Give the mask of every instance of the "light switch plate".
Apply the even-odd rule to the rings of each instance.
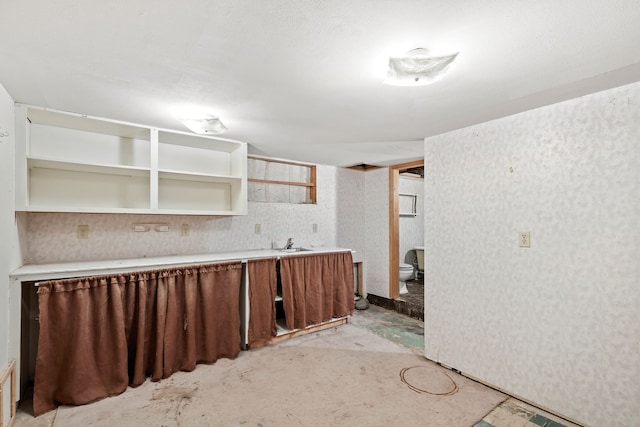
[[[89,226],[87,225],[78,225],[77,230],[77,238],[80,239],[88,239],[89,237]]]
[[[255,234],[261,234],[261,225],[259,224],[255,224]]]
[[[531,232],[528,231],[524,232],[519,232],[519,247],[523,247],[528,248],[530,247],[530,233]]]

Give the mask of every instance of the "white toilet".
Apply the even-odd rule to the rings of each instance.
[[[408,294],[408,290],[406,285],[406,281],[411,279],[414,273],[413,266],[409,264],[400,263],[399,270],[400,290],[399,291],[400,295]]]

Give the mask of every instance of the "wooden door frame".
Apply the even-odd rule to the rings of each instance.
[[[389,298],[394,299],[399,297],[399,198],[399,178],[401,170],[424,165],[424,160],[419,160],[411,162],[395,165],[389,167]]]

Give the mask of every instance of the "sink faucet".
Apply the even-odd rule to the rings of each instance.
[[[284,249],[291,249],[293,246],[293,238],[288,238],[285,246]]]

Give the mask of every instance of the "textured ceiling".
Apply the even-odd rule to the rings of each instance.
[[[0,0],[0,82],[17,102],[185,131],[172,113],[177,105],[203,106],[220,115],[229,131],[224,137],[249,142],[252,152],[271,156],[335,165],[400,163],[422,157],[424,137],[615,86],[640,80],[640,2],[636,0],[489,0],[481,2],[468,0],[378,0],[295,0],[273,1],[239,0],[186,0],[181,2],[152,0],[81,1]],[[412,88],[382,85],[386,57],[422,46],[436,52],[461,52],[445,79],[432,85]]]

